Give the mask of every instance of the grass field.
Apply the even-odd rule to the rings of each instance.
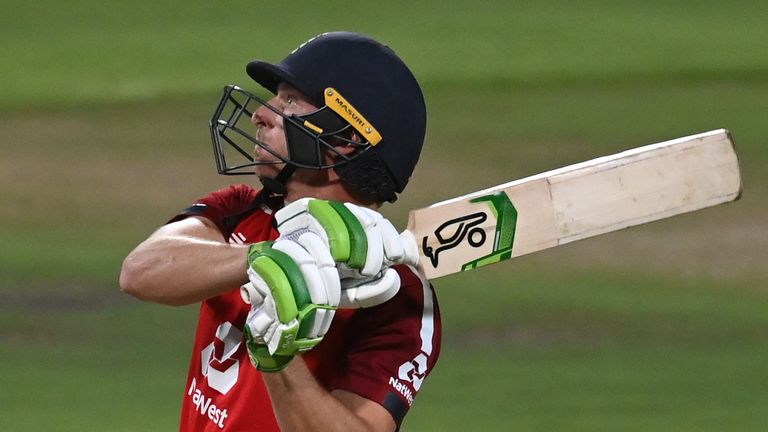
[[[485,2],[482,7],[462,2],[398,1],[376,6],[338,2],[277,4],[186,2],[184,8],[144,0],[116,7],[93,1],[13,2],[0,19],[0,130],[3,154],[0,164],[0,300],[0,431],[162,431],[175,429],[194,328],[196,307],[170,308],[140,303],[119,293],[116,280],[122,258],[137,242],[193,199],[231,181],[215,174],[206,123],[224,83],[248,84],[242,65],[255,56],[275,61],[305,38],[324,30],[344,28],[367,32],[389,42],[411,65],[423,83],[430,111],[427,147],[407,194],[384,212],[403,226],[407,209],[552,168],[649,143],[721,127],[732,131],[743,168],[744,196],[737,203],[519,258],[509,263],[437,281],[445,327],[443,356],[406,420],[403,430],[736,431],[763,430],[768,422],[768,313],[768,222],[768,145],[768,27],[764,25],[768,7],[758,1],[604,2]]]

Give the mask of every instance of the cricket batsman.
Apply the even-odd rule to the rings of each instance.
[[[252,79],[275,95],[268,102],[236,86],[227,86],[210,124],[218,171],[223,174],[255,174],[263,187],[239,184],[212,193],[193,203],[149,236],[126,257],[119,279],[122,290],[140,299],[167,305],[200,304],[199,317],[182,405],[180,431],[395,431],[399,426],[440,355],[441,321],[433,287],[414,267],[414,253],[377,209],[403,192],[419,158],[426,130],[426,110],[421,88],[406,64],[387,46],[361,34],[332,31],[309,39],[276,65],[255,59],[245,68]],[[245,163],[232,163],[231,150],[245,158]]]

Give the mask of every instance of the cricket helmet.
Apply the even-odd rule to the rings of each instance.
[[[318,169],[333,168],[350,187],[377,201],[394,201],[397,194],[404,190],[419,158],[426,131],[426,108],[421,88],[409,68],[389,47],[365,35],[348,32],[322,33],[302,44],[276,65],[259,59],[251,62],[246,67],[247,74],[263,87],[276,94],[279,83],[285,83],[304,93],[320,109],[305,115],[284,115],[257,97],[234,86],[228,86],[211,123],[211,129],[219,172],[225,174],[238,174],[241,169],[259,162],[229,167],[223,157],[222,140],[234,145],[231,132],[242,135],[246,130],[236,126],[236,117],[253,112],[247,105],[254,100],[283,116],[289,155],[283,162],[294,167]],[[358,148],[350,155],[342,155],[333,149],[339,143],[353,144]],[[338,156],[329,164],[323,154],[334,151]],[[249,141],[266,149],[256,138],[251,136]],[[353,133],[360,139],[351,140]],[[248,157],[242,149],[238,152]]]

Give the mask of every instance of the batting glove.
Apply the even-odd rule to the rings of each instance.
[[[285,367],[296,354],[311,349],[319,343],[329,328],[340,299],[340,280],[333,260],[327,248],[319,237],[313,233],[306,232],[294,241],[283,239],[273,242],[262,242],[250,246],[248,256],[249,266],[248,270],[249,282],[240,289],[243,299],[252,306],[247,317],[244,330],[247,346],[252,362],[257,369],[268,372],[278,371]]]
[[[306,198],[292,203],[276,213],[276,218],[281,238],[292,238],[307,232],[316,233],[328,247],[337,267],[341,280],[341,294],[340,307],[345,308],[371,307],[382,303],[393,297],[398,292],[400,285],[399,274],[389,266],[399,263],[415,264],[418,260],[416,253],[400,236],[392,224],[379,213],[368,208],[346,203]]]

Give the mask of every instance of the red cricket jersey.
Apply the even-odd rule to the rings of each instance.
[[[325,388],[348,390],[380,404],[389,410],[398,426],[410,407],[425,377],[432,371],[440,352],[441,330],[439,310],[432,286],[411,267],[401,265],[395,267],[401,278],[401,290],[390,301],[372,308],[352,310],[338,310],[329,331],[319,345],[302,356],[312,373]],[[250,363],[244,343],[242,329],[250,307],[241,300],[238,287],[202,302],[182,406],[180,431],[279,431],[262,375]],[[217,224],[227,242],[250,243],[274,239],[279,235],[274,226],[274,212],[283,205],[279,197],[260,197],[259,192],[247,185],[235,185],[210,194],[176,216],[172,221],[191,216],[204,216]]]

